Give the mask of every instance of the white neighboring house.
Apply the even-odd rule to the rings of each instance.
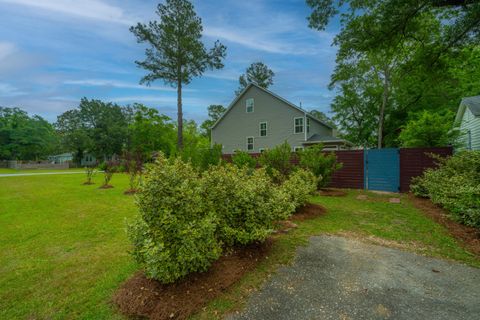
[[[457,148],[460,150],[480,150],[480,96],[469,97],[463,98],[458,109],[455,120],[455,126],[458,126],[461,132],[461,147]]]
[[[274,147],[287,141],[292,147],[293,151],[299,150],[311,145],[322,143],[326,150],[337,150],[349,148],[353,145],[345,140],[335,136],[336,130],[330,125],[314,117],[304,110],[274,93],[255,84],[251,83],[235,98],[226,111],[212,127],[211,134],[212,144],[221,144],[223,154],[231,154],[238,150],[246,151],[252,153],[260,153],[265,150]]]

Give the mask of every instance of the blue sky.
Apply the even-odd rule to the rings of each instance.
[[[117,1],[111,0],[0,0],[0,105],[21,107],[30,113],[40,115],[53,122],[58,114],[77,106],[81,96],[115,102],[123,105],[137,102],[146,104],[175,119],[176,115],[176,91],[159,81],[150,87],[141,86],[137,83],[145,72],[135,66],[134,60],[143,60],[145,47],[137,43],[127,28],[137,22],[148,22],[156,17],[155,12],[158,1],[140,0]],[[336,48],[331,46],[332,40],[338,30],[336,22],[323,33],[308,28],[306,18],[310,11],[304,0],[225,0],[221,1],[201,0],[193,1],[198,15],[203,19],[204,41],[208,48],[218,39],[227,46],[227,56],[224,69],[209,72],[186,87],[184,94],[184,112],[186,118],[202,122],[207,116],[207,106],[211,104],[221,104],[228,106],[238,86],[238,78],[248,65],[256,61],[263,61],[276,73],[274,84],[270,89],[288,100],[309,110],[314,108],[328,113],[333,94],[327,88],[335,63]]]

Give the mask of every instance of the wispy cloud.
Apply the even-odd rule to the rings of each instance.
[[[154,86],[147,86],[126,82],[114,80],[100,79],[86,79],[82,80],[68,80],[63,83],[67,85],[72,85],[102,87],[124,88],[127,89],[137,89],[148,90],[161,91],[176,92],[175,88],[168,87]],[[195,91],[192,89],[184,89],[184,91]]]
[[[56,0],[0,0],[0,2],[8,3],[16,5],[20,5],[49,11],[53,11],[58,13],[89,19],[111,22],[128,25],[132,25],[134,21],[129,18],[121,8],[111,5],[99,0],[64,0],[60,1]]]
[[[19,89],[7,83],[0,83],[0,97],[15,97],[19,96],[24,95],[27,93]]]

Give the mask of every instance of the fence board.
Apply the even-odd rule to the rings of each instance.
[[[453,147],[436,147],[434,148],[400,148],[400,192],[408,192],[410,188],[411,179],[421,175],[427,169],[436,167],[434,159],[427,154],[432,153],[444,157],[453,155]]]

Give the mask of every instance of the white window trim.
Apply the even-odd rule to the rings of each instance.
[[[266,137],[268,136],[268,123],[267,121],[263,121],[259,123],[259,137]],[[266,133],[265,136],[262,136],[261,133],[262,130],[261,127],[262,124],[265,124],[266,125],[265,130]]]
[[[254,111],[255,102],[254,98],[247,98],[245,101],[245,112],[248,113],[253,113]],[[252,107],[252,111],[248,111],[248,101],[250,101],[251,100],[253,102]]]
[[[246,151],[249,152],[253,152],[255,147],[254,147],[255,145],[254,140],[255,140],[253,136],[249,136],[247,137],[246,138]],[[248,141],[251,137],[252,141],[252,148],[251,151],[248,147],[249,143]]]
[[[304,134],[305,130],[305,122],[304,124],[305,118],[303,117],[294,117],[294,128],[293,133],[296,134]],[[302,131],[300,132],[296,132],[296,121],[297,119],[301,119],[302,121]]]
[[[302,146],[295,146],[294,148],[294,152],[297,152],[299,150],[304,150],[304,147]]]

